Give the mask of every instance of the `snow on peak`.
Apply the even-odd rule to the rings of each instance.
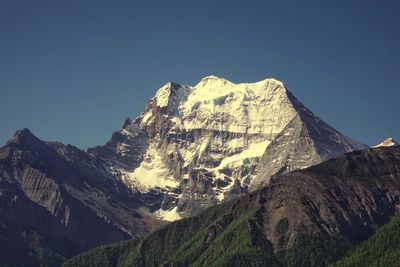
[[[176,83],[170,82],[168,82],[158,90],[154,98],[152,99],[156,99],[157,103],[157,106],[162,107],[168,106],[171,94],[174,89],[177,90],[181,87],[181,85]]]
[[[226,80],[214,76],[210,76],[205,78],[194,87],[191,87],[190,91],[179,107],[179,113],[183,128],[190,129],[205,129],[241,133],[269,133],[280,131],[287,122],[287,118],[282,118],[275,113],[282,108],[290,110],[291,104],[288,98],[283,84],[273,79],[267,79],[260,82],[252,83],[240,83],[236,84]],[[287,116],[280,112],[278,112],[282,115]]]
[[[400,145],[396,142],[394,140],[392,137],[389,137],[379,144],[375,146],[374,145],[374,149],[376,147],[386,147],[396,146]]]
[[[253,83],[234,83],[222,78],[214,76],[207,76],[194,86],[181,85],[173,83],[168,83],[159,89],[155,96],[150,102],[145,112],[141,114],[140,127],[152,131],[159,129],[166,132],[151,133],[149,148],[144,156],[144,160],[137,169],[127,175],[127,179],[131,181],[144,191],[155,187],[164,188],[174,188],[178,186],[174,181],[174,177],[186,177],[193,166],[197,169],[204,169],[213,174],[215,180],[223,181],[226,188],[217,192],[217,198],[221,200],[226,189],[235,185],[235,178],[246,184],[253,174],[242,169],[254,169],[258,159],[262,155],[269,144],[296,115],[296,110],[283,83],[275,79],[266,79]],[[165,162],[165,155],[174,160],[182,160],[178,168],[170,167],[171,162]],[[171,169],[181,169],[178,174],[171,173]],[[171,139],[160,138],[170,133]],[[165,211],[160,211],[160,216],[165,215]],[[187,139],[182,138],[187,135]]]
[[[242,190],[246,190],[256,174],[259,161],[271,143],[276,150],[279,146],[291,148],[294,140],[287,140],[287,144],[273,143],[280,136],[290,134],[292,122],[304,107],[287,90],[282,82],[273,78],[251,83],[236,83],[214,76],[207,76],[194,86],[183,85],[170,82],[161,87],[149,102],[145,110],[133,124],[140,128],[146,135],[146,151],[140,155],[142,160],[139,165],[133,169],[116,169],[124,182],[144,193],[158,191],[165,195],[168,201],[163,202],[162,208],[156,211],[155,215],[166,220],[175,220],[192,212],[212,199],[220,201],[239,195]],[[286,158],[289,154],[284,151],[280,157],[286,160],[273,159],[273,164],[279,169],[288,166],[288,162],[298,160],[294,158]],[[312,126],[325,131],[326,126],[318,123]],[[185,204],[177,206],[177,202]],[[121,147],[122,152],[127,149]],[[125,131],[131,131],[125,127]],[[329,144],[328,140],[323,144]]]
[[[289,98],[285,87],[282,82],[275,79],[265,79],[261,81],[253,83],[240,83],[236,84],[225,79],[214,76],[206,76],[195,86],[182,85],[170,82],[166,84],[158,90],[153,100],[158,108],[165,108],[176,128],[189,130],[192,129],[202,129],[222,131],[237,133],[264,134],[274,134],[279,132],[288,122],[294,115],[293,106]],[[147,124],[150,120],[153,114],[150,108],[142,114],[142,123]],[[283,109],[291,112],[281,112]]]
[[[201,86],[210,85],[214,84],[213,85],[219,84],[220,85],[229,84],[233,84],[232,82],[226,79],[215,76],[213,75],[209,75],[211,76],[207,76],[201,79],[199,83],[196,86],[196,87]]]
[[[155,96],[155,98],[157,101],[157,106],[162,107],[167,106],[170,93],[171,82],[170,84],[170,82],[166,84],[158,90]]]
[[[262,86],[263,84],[272,83],[278,85],[282,88],[286,87],[282,84],[284,83],[274,78],[268,78],[257,82],[235,83],[224,78],[218,77],[213,75],[209,75],[201,79],[200,81],[195,87],[213,86],[217,85],[221,86],[226,85],[245,85],[250,86],[255,85]]]
[[[277,84],[275,85],[282,87],[280,88],[285,88],[284,83],[281,81],[274,78],[269,78],[262,80],[258,82],[255,83],[261,83],[259,84],[266,83],[270,83]]]

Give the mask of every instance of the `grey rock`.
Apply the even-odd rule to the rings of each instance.
[[[58,245],[49,249],[56,253],[61,252],[62,256],[67,257],[93,247],[143,235],[156,227],[156,220],[150,216],[140,213],[139,208],[143,205],[140,200],[140,195],[136,195],[119,180],[109,176],[104,162],[91,156],[75,147],[52,142],[44,142],[34,136],[27,128],[17,132],[14,136],[4,147],[0,148],[0,224],[11,230],[6,233],[16,232],[12,238],[21,238],[27,230],[38,233],[45,240],[59,240]],[[6,239],[0,241],[0,246],[4,242],[14,242]],[[18,245],[28,246],[28,241]],[[10,247],[10,251],[16,248]],[[66,245],[68,249],[64,250]]]

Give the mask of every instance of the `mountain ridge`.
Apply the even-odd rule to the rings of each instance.
[[[11,245],[2,247],[1,262],[5,259],[11,264],[19,262],[20,256],[27,263],[38,265],[42,262],[58,262],[79,252],[100,245],[140,236],[157,227],[157,223],[153,216],[143,213],[139,209],[140,200],[122,183],[117,180],[110,179],[102,168],[102,163],[89,157],[85,152],[72,146],[54,142],[44,142],[37,138],[27,128],[16,132],[7,144],[0,148],[0,232],[2,239],[1,245],[7,243]]]

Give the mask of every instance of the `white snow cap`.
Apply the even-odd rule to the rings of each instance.
[[[389,147],[396,146],[400,145],[398,143],[394,141],[392,137],[390,137],[386,139],[381,143],[373,147]]]

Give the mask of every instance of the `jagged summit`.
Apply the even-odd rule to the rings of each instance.
[[[23,128],[23,129],[18,130],[14,133],[13,138],[14,139],[16,139],[27,136],[34,136],[31,131],[27,128]]]
[[[248,191],[251,184],[253,190],[268,181],[271,176],[295,169],[303,168],[349,151],[361,148],[360,144],[351,140],[323,122],[296,99],[286,88],[282,82],[275,79],[267,79],[252,83],[236,83],[214,76],[207,76],[194,86],[184,85],[170,82],[161,87],[149,101],[145,110],[136,120],[126,121],[122,129],[114,133],[112,139],[104,146],[88,151],[93,154],[100,155],[109,162],[111,172],[132,188],[152,197],[152,212],[162,218],[174,219],[195,214],[205,207],[230,199]],[[261,158],[263,166],[268,166],[268,171],[259,167]],[[153,193],[158,191],[158,197],[154,198]],[[302,154],[310,152],[306,157]],[[273,159],[265,155],[273,155]]]
[[[247,133],[256,133],[263,132],[269,134],[277,130],[271,128],[271,124],[277,124],[282,126],[281,124],[287,123],[287,119],[280,120],[281,118],[273,111],[278,109],[271,107],[280,105],[284,108],[290,109],[290,101],[287,94],[288,93],[282,82],[272,79],[266,79],[262,81],[254,83],[241,83],[235,84],[224,79],[213,76],[208,76],[195,86],[180,85],[168,83],[159,89],[154,98],[151,99],[146,110],[140,117],[141,124],[146,123],[153,117],[154,106],[160,107],[162,112],[174,117],[173,122],[176,128],[185,129],[196,129],[223,130],[232,132]]]
[[[392,137],[388,137],[388,138],[384,140],[384,141],[379,144],[373,147],[384,147],[399,146],[399,142],[398,144]]]
[[[289,93],[282,82],[273,78],[269,78],[258,82],[248,83],[234,83],[226,79],[211,75],[203,78],[201,81],[194,86],[185,85],[173,82],[169,82],[162,86],[148,104],[163,108],[171,113],[178,113],[178,109],[183,110],[179,106],[184,104],[185,101],[192,108],[194,103],[195,108],[202,102],[220,105],[229,97],[237,102],[248,101],[254,101],[254,98],[265,99],[270,94]],[[209,108],[213,108],[212,104]]]
[[[40,142],[40,138],[39,140],[28,128],[22,128],[24,129],[17,130],[14,134],[12,138],[6,143],[9,144],[14,143],[21,144],[31,144],[35,143]]]

